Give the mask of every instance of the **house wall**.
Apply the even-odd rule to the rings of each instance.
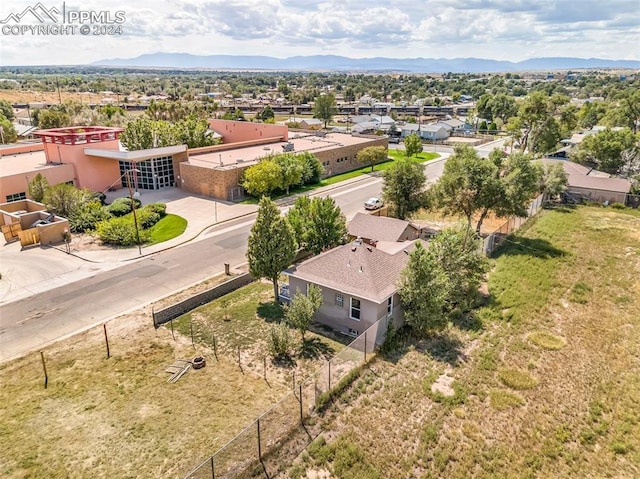
[[[321,286],[323,303],[316,315],[317,321],[345,334],[349,334],[350,329],[356,331],[361,334],[378,320],[387,314],[387,305],[385,300],[381,305],[367,300],[355,297],[361,300],[361,318],[359,321],[350,318],[350,305],[351,295],[329,288]],[[290,275],[289,280],[289,289],[292,299],[298,290],[301,294],[306,294],[307,286],[308,282]],[[394,293],[392,317],[396,325],[400,324],[402,317],[402,311],[399,305],[399,297]],[[336,294],[342,294],[343,298],[343,307],[336,305]]]
[[[364,148],[372,146],[382,146],[388,149],[388,137],[373,137],[368,142],[355,145],[345,146],[329,150],[312,152],[319,160],[322,163],[325,170],[323,177],[324,178],[349,171],[366,166],[356,160],[357,153]]]
[[[45,177],[50,186],[75,180],[75,172],[74,165],[68,164],[62,165],[48,165],[29,172],[0,177],[0,201],[4,202],[8,200],[6,196],[25,192],[28,198],[28,184],[39,172]]]
[[[87,188],[91,190],[100,192],[105,190],[120,177],[119,165],[117,160],[87,156],[83,150],[89,146],[93,149],[118,150],[119,146],[118,140],[111,140],[109,141],[97,142],[88,144],[84,143],[73,145],[67,144],[45,143],[45,151],[48,162],[70,164],[74,165],[75,179],[75,186],[82,188]]]
[[[589,197],[591,201],[600,202],[608,201],[611,203],[618,202],[624,204],[626,199],[626,193],[592,189],[586,188],[574,187],[572,186],[567,189],[568,193],[575,193]]]
[[[227,120],[209,119],[208,121],[211,129],[222,135],[223,143],[233,143],[254,140],[258,140],[262,138],[277,137],[282,137],[284,142],[288,140],[288,127],[281,125],[275,125],[269,124]]]

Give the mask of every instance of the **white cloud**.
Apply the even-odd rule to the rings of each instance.
[[[86,0],[74,5],[74,0],[67,0],[67,8],[86,10],[126,11],[123,36],[4,36],[0,40],[0,61],[4,64],[75,64],[116,57],[127,58],[154,52],[183,52],[197,54],[247,54],[281,57],[315,54],[331,54],[355,57],[387,56],[400,58],[417,57],[476,57],[515,60],[536,56],[568,56],[640,59],[640,3],[636,0],[562,0],[398,0],[394,2],[378,0],[327,0],[323,1],[279,0],[140,0],[135,3],[122,0]],[[0,6],[0,20],[13,12],[18,13],[36,1],[15,0]],[[46,7],[61,7],[62,1],[42,1]]]

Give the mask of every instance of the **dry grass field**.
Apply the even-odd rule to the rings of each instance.
[[[443,333],[424,341],[400,339],[394,352],[378,358],[324,416],[324,433],[303,453],[287,474],[292,478],[510,478],[640,478],[640,295],[640,211],[580,207],[575,209],[544,210],[498,251],[488,283],[488,302],[470,317],[457,320]]]
[[[206,320],[219,332],[217,361],[211,348],[197,336],[194,349],[189,333],[183,337],[175,327],[175,341],[168,326],[153,330],[150,306],[107,323],[112,358],[107,359],[103,328],[96,328],[44,349],[49,377],[48,389],[44,389],[44,377],[39,353],[32,353],[18,360],[0,365],[0,444],[0,477],[5,478],[116,478],[181,478],[289,391],[292,368],[316,368],[312,358],[282,369],[270,363],[266,382],[263,377],[263,357],[252,354],[262,348],[248,346],[264,342],[264,318],[255,310],[268,307],[271,284],[256,283],[233,294],[224,307],[232,321],[226,321],[215,313],[218,303],[193,311],[200,325]],[[166,383],[170,375],[164,370],[177,359],[190,359],[203,354],[208,362],[204,369],[190,370],[175,384]],[[234,353],[238,339],[246,345],[242,353],[243,368],[238,367]],[[327,339],[320,348],[329,354],[343,346]],[[156,309],[172,302],[187,292],[153,305]],[[227,278],[219,277],[195,288],[200,290]]]

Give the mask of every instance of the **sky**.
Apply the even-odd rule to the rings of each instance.
[[[321,1],[299,0],[77,0],[42,0],[38,8],[38,1],[4,0],[0,6],[0,65],[78,65],[111,58],[132,58],[142,54],[175,52],[203,55],[264,55],[282,58],[299,55],[340,55],[353,58],[381,57],[400,58],[455,58],[470,57],[517,61],[538,57],[568,57],[640,60],[640,0],[331,0]],[[27,7],[33,7],[45,21],[41,22],[30,11],[20,16]],[[79,15],[94,16],[80,23]],[[31,28],[46,28],[37,35]],[[50,18],[43,18],[42,10],[49,12]]]

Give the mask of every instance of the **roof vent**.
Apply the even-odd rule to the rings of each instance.
[[[409,251],[405,249],[406,250],[403,250],[405,254],[407,254],[408,256],[409,252]]]
[[[363,271],[363,267],[361,265],[359,269],[360,273],[364,272]]]
[[[361,237],[357,237],[355,241],[352,243],[357,246],[363,245],[362,244],[362,239]]]
[[[367,250],[370,252],[372,252],[372,248],[369,246],[368,245]]]

